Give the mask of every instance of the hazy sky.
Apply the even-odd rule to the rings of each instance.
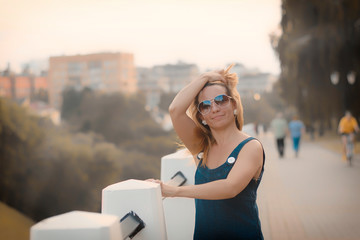
[[[279,73],[279,62],[269,42],[269,33],[277,29],[281,18],[280,0],[146,0],[7,0],[0,0],[0,70],[4,69],[9,61],[13,69],[19,69],[21,63],[32,60],[46,59],[50,56],[81,54],[100,52],[127,52],[134,53],[136,66],[150,67],[157,64],[175,63],[179,60],[190,63],[195,63],[203,70],[209,67],[222,67],[229,62],[239,62],[250,68],[257,68],[264,72]]]

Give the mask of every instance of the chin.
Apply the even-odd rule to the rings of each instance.
[[[231,122],[222,120],[221,121],[217,121],[213,122],[212,123],[210,126],[210,127],[215,129],[220,128],[226,128],[230,126],[231,126]]]

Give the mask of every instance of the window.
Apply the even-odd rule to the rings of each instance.
[[[68,65],[68,75],[80,75],[82,72],[84,68],[84,64],[80,62],[69,62]]]
[[[102,64],[101,61],[92,61],[88,62],[88,68],[91,69],[97,69],[101,68],[100,69],[102,68]]]

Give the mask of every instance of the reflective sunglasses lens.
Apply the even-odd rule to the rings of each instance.
[[[229,99],[229,97],[225,95],[218,95],[220,96],[216,96],[214,99],[215,103],[220,106],[224,105],[224,104],[228,103]]]
[[[199,109],[200,113],[205,114],[209,112],[211,107],[211,101],[207,100],[202,102],[198,105],[198,111]]]

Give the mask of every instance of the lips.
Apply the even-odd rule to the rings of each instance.
[[[215,116],[211,118],[212,120],[216,120],[223,117],[225,115],[218,115],[216,116]]]

